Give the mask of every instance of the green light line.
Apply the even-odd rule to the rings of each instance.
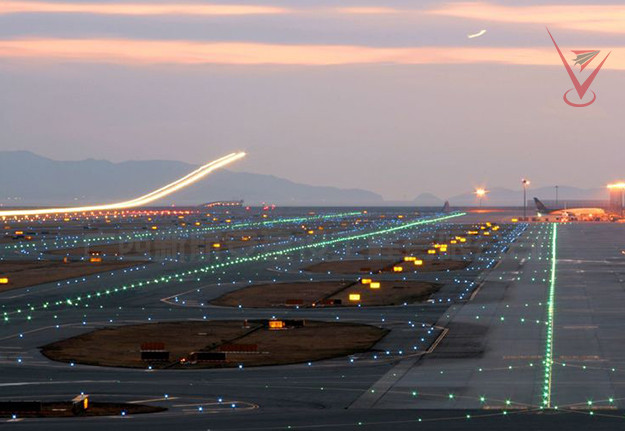
[[[93,237],[85,237],[78,239],[43,239],[34,243],[27,244],[23,243],[0,246],[0,250],[35,248],[41,247],[45,248],[51,245],[57,246],[57,242],[65,242],[65,247],[78,246],[81,241],[85,245],[100,245],[98,243],[104,241],[125,241],[129,240],[134,241],[140,241],[146,239],[162,237],[171,235],[190,234],[196,234],[208,232],[217,232],[241,228],[247,228],[277,224],[284,224],[314,220],[320,220],[332,218],[342,218],[364,214],[360,211],[352,211],[354,212],[337,213],[322,215],[305,216],[301,217],[273,219],[255,222],[241,222],[228,225],[201,227],[190,226],[173,228],[165,231],[151,232],[129,232],[124,234]],[[47,241],[55,243],[50,245]]]
[[[553,377],[553,355],[554,333],[554,318],[555,296],[556,272],[557,250],[557,223],[552,223],[552,230],[551,257],[551,266],[549,288],[547,306],[547,327],[545,353],[543,362],[544,366],[543,397],[542,407],[548,409],[552,408],[551,397]]]
[[[213,271],[240,264],[260,261],[298,251],[315,248],[372,237],[411,228],[420,225],[434,223],[465,215],[466,213],[460,212],[443,216],[415,221],[403,225],[355,235],[312,243],[264,253],[249,257],[229,258],[224,262],[210,265],[148,280],[83,294],[74,298],[56,301],[52,304],[48,302],[43,303],[40,307],[29,306],[24,309],[17,309],[13,313],[3,312],[4,322],[9,322],[9,314],[27,312],[27,313],[48,308],[52,305],[57,306],[75,306],[84,301],[151,285],[175,281],[181,278],[202,273],[209,273]],[[27,315],[27,320],[31,320],[32,316]]]

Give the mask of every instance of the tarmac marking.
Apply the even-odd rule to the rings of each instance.
[[[578,330],[581,329],[598,329],[599,326],[597,325],[565,325],[567,326],[562,326],[562,329]]]
[[[148,399],[131,401],[127,402],[130,404],[135,404],[151,402],[165,401],[178,399],[178,397],[161,397],[159,398]]]
[[[0,387],[9,387],[22,386],[39,385],[62,384],[92,383],[118,383],[118,380],[78,380],[74,381],[49,381],[27,382],[0,383]]]
[[[541,359],[544,357],[541,355],[506,355],[508,356],[504,356],[501,358],[505,360],[522,359]]]
[[[441,341],[442,341],[449,331],[449,329],[444,327],[442,332],[437,338],[431,346],[427,349],[426,353],[429,354],[433,352]]]
[[[596,355],[588,355],[584,356],[560,356],[559,358],[560,360],[575,361],[605,361],[605,359],[602,359],[600,356]]]

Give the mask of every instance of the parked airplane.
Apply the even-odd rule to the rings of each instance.
[[[614,221],[620,218],[620,217],[614,214],[608,213],[602,208],[569,208],[554,210],[548,209],[538,198],[534,197],[534,201],[536,205],[537,211],[539,217],[548,216],[552,216],[557,219],[560,218],[564,220],[575,221]]]

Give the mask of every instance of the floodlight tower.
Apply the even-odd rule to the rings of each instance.
[[[479,202],[479,206],[481,209],[482,205],[482,200],[486,195],[489,192],[483,188],[477,188],[474,193],[477,197]]]
[[[529,180],[525,178],[524,177],[521,181],[523,188],[523,216],[525,220],[527,217],[527,201],[526,196],[527,188],[530,184]]]
[[[556,205],[555,203],[556,209],[557,209],[559,205],[559,201],[558,197],[559,186],[557,185],[555,185],[555,195]]]

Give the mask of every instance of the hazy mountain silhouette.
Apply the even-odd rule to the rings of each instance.
[[[417,206],[430,206],[434,207],[439,206],[443,206],[444,200],[431,193],[425,192],[417,196],[412,202]]]
[[[197,167],[193,165],[174,161],[133,161],[117,163],[102,160],[56,161],[25,151],[0,151],[0,201],[5,205],[33,205],[91,203],[111,202],[135,197],[153,190],[186,174]],[[188,188],[169,196],[157,204],[166,205],[174,203],[180,205],[198,204],[218,200],[243,200],[251,205],[264,202],[286,205],[378,205],[383,203],[382,197],[372,192],[358,189],[343,189],[332,187],[322,187],[300,184],[273,176],[220,170]]]
[[[135,197],[153,190],[183,176],[197,167],[184,162],[156,160],[113,163],[105,160],[57,161],[25,151],[0,151],[0,203],[6,206],[51,205],[63,205],[111,202]],[[154,204],[157,205],[193,205],[216,200],[242,200],[251,205],[265,202],[280,205],[314,205],[339,206],[362,205],[396,205],[437,207],[443,205],[443,199],[425,191],[411,201],[386,201],[378,194],[360,189],[346,189],[305,185],[270,175],[266,175],[220,170],[197,183]],[[483,202],[484,206],[522,206],[522,190],[492,187]],[[565,206],[567,200],[607,200],[606,189],[583,189],[566,186],[559,186],[559,202]],[[478,204],[474,193],[468,192],[448,198],[452,206],[474,206]],[[553,201],[555,197],[554,187],[528,188],[527,199],[536,196],[545,201]]]

